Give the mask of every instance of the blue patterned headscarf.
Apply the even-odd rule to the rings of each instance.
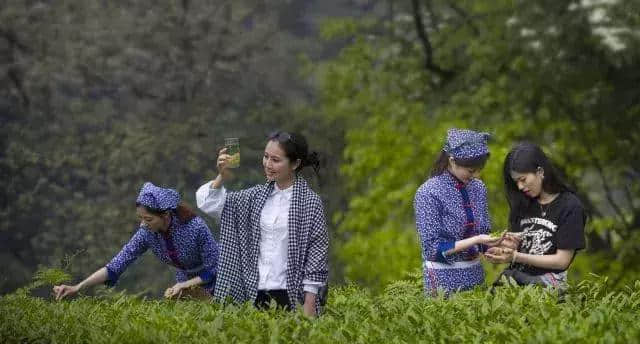
[[[467,160],[477,158],[481,156],[490,154],[487,144],[490,134],[483,132],[477,132],[470,130],[452,128],[448,130],[446,143],[443,150],[448,153],[456,159]]]
[[[150,182],[145,182],[142,187],[136,201],[136,204],[145,206],[151,209],[164,211],[177,208],[180,201],[180,197],[177,191],[172,189],[158,187]]]

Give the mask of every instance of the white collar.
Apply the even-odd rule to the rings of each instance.
[[[277,184],[278,183],[274,183],[274,187],[270,195],[271,196],[275,196],[273,195],[279,194],[283,195],[287,201],[291,199],[293,190],[293,184],[285,189],[280,189]]]

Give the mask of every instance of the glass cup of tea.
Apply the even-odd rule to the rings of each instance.
[[[239,139],[237,138],[225,138],[224,141],[225,148],[227,149],[226,152],[230,157],[227,167],[232,168],[238,168],[240,164],[240,160]]]

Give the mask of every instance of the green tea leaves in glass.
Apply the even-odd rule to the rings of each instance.
[[[239,139],[237,138],[225,138],[225,146],[227,149],[226,154],[230,155],[230,159],[228,161],[228,168],[238,168],[240,164],[240,160]]]

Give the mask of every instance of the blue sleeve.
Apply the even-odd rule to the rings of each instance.
[[[199,274],[199,276],[203,281],[206,284],[212,281],[216,275],[219,251],[217,242],[216,242],[207,225],[203,223],[199,230],[200,236],[200,252],[204,268]]]
[[[489,234],[491,226],[491,220],[489,212],[488,203],[488,197],[487,190],[483,182],[480,186],[480,195],[481,197],[479,201],[480,205],[479,208],[479,212],[481,212],[482,223],[479,223],[478,234]],[[478,248],[481,253],[485,253],[489,247],[484,244],[478,244]]]
[[[106,286],[111,287],[115,286],[119,276],[107,265],[106,267],[108,276],[107,279],[104,283]]]
[[[481,183],[481,193],[480,191],[481,198],[480,203],[481,201],[481,205],[478,210],[482,213],[483,224],[482,222],[478,231],[479,234],[489,234],[491,227],[491,221],[488,204],[488,195],[486,187]]]
[[[148,235],[147,230],[140,228],[129,241],[121,250],[106,266],[108,274],[108,278],[105,282],[106,286],[111,286],[115,285],[120,276],[127,268],[134,261],[147,250],[149,245],[146,236]]]
[[[437,250],[436,257],[435,256],[437,262],[448,264],[451,264],[451,261],[446,257],[445,252],[450,250],[455,247],[455,241],[440,241],[438,244]]]
[[[444,226],[442,222],[442,206],[440,202],[430,195],[421,187],[415,195],[414,204],[415,215],[416,221],[416,225],[422,248],[422,254],[423,260],[434,261],[445,263],[451,263],[443,253],[454,247],[456,241],[446,241],[441,239],[439,234],[443,231]]]

